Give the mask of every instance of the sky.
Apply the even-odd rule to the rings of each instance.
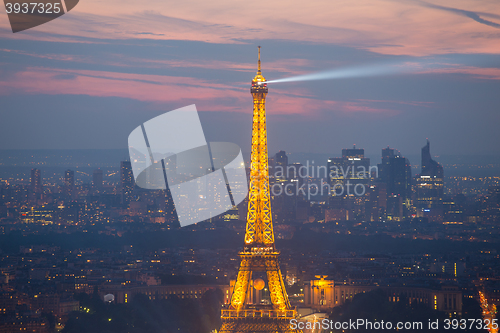
[[[327,70],[392,64],[413,70],[384,75],[328,80],[270,84],[267,104],[269,152],[318,153],[339,156],[342,149],[356,145],[368,154],[379,155],[382,148],[389,146],[400,150],[403,155],[417,155],[429,138],[433,155],[500,155],[500,2],[496,0],[403,0],[311,1],[281,0],[262,2],[234,0],[197,1],[82,0],[74,9],[60,18],[23,32],[12,33],[4,7],[0,8],[0,149],[68,149],[127,148],[127,138],[131,131],[142,123],[162,113],[195,103],[198,109],[207,141],[225,141],[237,143],[245,152],[250,150],[252,103],[249,86],[256,70],[257,44],[262,46],[262,74],[269,80]]]

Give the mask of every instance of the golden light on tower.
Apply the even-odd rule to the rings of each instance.
[[[265,286],[265,281],[261,279],[256,279],[253,284],[255,289],[258,290],[262,290]]]
[[[296,317],[296,311],[291,307],[285,288],[278,261],[279,253],[275,247],[272,221],[268,167],[267,132],[265,103],[268,90],[266,81],[261,72],[260,47],[259,45],[258,68],[257,73],[251,84],[251,93],[253,97],[253,113],[250,176],[246,230],[244,241],[244,249],[239,254],[241,261],[229,308],[222,310],[222,326],[219,333],[268,332],[292,332],[290,325],[290,320]],[[254,272],[266,275],[271,305],[247,304],[248,295],[251,285],[252,276]],[[261,290],[266,285],[265,281],[259,278],[254,281],[254,289]],[[294,329],[295,333],[300,332]]]
[[[268,90],[266,80],[262,75],[261,71],[260,48],[259,46],[258,67],[257,74],[252,81],[251,92],[253,99],[253,119],[252,134],[251,157],[251,164],[249,192],[249,199],[245,240],[246,245],[254,244],[265,245],[274,247],[274,239],[270,201],[268,166],[267,135],[266,114],[265,103]]]

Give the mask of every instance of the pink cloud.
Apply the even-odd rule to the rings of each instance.
[[[0,82],[0,90],[2,94],[88,95],[98,97],[115,97],[128,98],[151,103],[199,104],[200,110],[211,111],[251,112],[251,97],[248,87],[236,87],[229,85],[210,82],[204,80],[185,77],[121,73],[85,70],[74,70],[41,68],[33,67],[17,73]],[[385,115],[391,115],[398,114],[393,110],[380,108],[371,106],[372,102],[368,101],[343,101],[321,100],[313,98],[307,91],[280,90],[276,89],[269,94],[267,99],[268,110],[274,114],[300,114],[309,117],[319,117],[322,112],[338,112],[343,114],[362,113]]]
[[[26,70],[15,74],[6,81],[0,82],[1,91],[5,94],[10,93],[47,94],[78,94],[102,97],[115,97],[130,98],[142,101],[155,102],[170,102],[185,99],[201,100],[223,98],[221,97],[237,98],[241,97],[244,89],[226,85],[210,83],[205,81],[191,78],[154,75],[135,74],[82,70],[72,70],[37,68],[29,68]],[[69,76],[72,79],[61,79]]]
[[[365,0],[337,2],[327,2],[320,0],[310,0],[305,7],[303,2],[292,0],[279,0],[267,2],[264,6],[256,6],[252,1],[236,0],[216,0],[208,2],[195,0],[179,1],[174,4],[159,0],[135,2],[86,0],[81,1],[77,7],[65,16],[24,33],[14,35],[10,33],[7,20],[0,21],[0,36],[4,38],[26,38],[40,40],[70,40],[81,42],[77,37],[88,37],[96,40],[113,39],[123,40],[130,39],[185,40],[218,43],[242,43],[247,40],[279,39],[304,42],[327,43],[357,47],[384,54],[413,55],[419,56],[433,54],[462,53],[500,53],[500,34],[495,24],[500,23],[500,1],[440,0],[438,5],[430,6],[421,1]],[[493,23],[488,25],[465,15],[465,11],[476,14],[481,18],[485,17]]]
[[[254,73],[256,69],[256,63],[249,63],[201,59],[193,60],[148,59],[129,56],[122,54],[107,54],[108,58],[96,57],[89,55],[73,55],[48,53],[44,54],[12,49],[4,49],[0,48],[0,52],[4,52],[18,54],[37,58],[80,63],[105,65],[109,66],[126,67],[157,68],[164,68],[168,67],[177,68],[198,68],[219,70],[221,69]],[[305,59],[289,58],[266,62],[265,67],[267,71],[275,71],[285,73],[289,75],[298,75],[306,73],[302,70],[298,70],[298,68],[310,67],[313,65],[310,61]]]
[[[374,115],[393,116],[400,114],[400,111],[395,110],[391,109],[379,108],[368,105],[368,103],[364,102],[343,102],[339,104],[339,109],[345,114],[355,114],[362,113]]]
[[[426,107],[430,107],[435,102],[417,101],[410,101],[390,100],[378,100],[362,99],[358,99],[358,101],[363,102],[375,103],[394,104],[409,105],[413,106]]]
[[[421,74],[466,74],[478,79],[483,79],[500,80],[500,68],[483,68],[468,66],[465,67],[443,68],[427,70],[418,73]]]

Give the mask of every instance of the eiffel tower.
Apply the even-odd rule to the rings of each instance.
[[[252,81],[251,92],[253,99],[253,117],[251,159],[248,211],[243,251],[239,253],[241,261],[229,308],[223,309],[221,314],[222,324],[219,333],[279,333],[300,332],[290,328],[290,320],[296,318],[296,311],[290,305],[279,266],[278,258],[280,253],[276,249],[274,239],[270,199],[270,191],[268,169],[268,157],[265,101],[268,90],[266,81],[261,72],[260,47],[259,45],[258,69],[257,74]],[[262,305],[258,304],[248,304],[247,297],[253,287],[252,279],[261,276],[267,280],[271,304]],[[263,281],[259,281],[261,285]]]

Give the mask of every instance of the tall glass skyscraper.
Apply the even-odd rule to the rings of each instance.
[[[75,185],[74,171],[68,169],[68,170],[65,171],[64,180],[64,194],[70,198],[72,198],[74,193],[74,183]]]
[[[120,165],[120,169],[121,191],[121,200],[122,204],[127,205],[131,200],[134,187],[134,178],[132,170],[131,161],[122,161]]]
[[[411,166],[409,160],[401,155],[400,152],[392,148],[387,147],[387,148],[382,149],[382,163],[378,165],[379,173],[379,181],[386,184],[387,206],[387,218],[390,220],[399,220],[408,215],[411,203],[411,179],[412,181]]]
[[[422,149],[422,159],[421,174],[416,177],[416,199],[417,217],[424,217],[428,218],[430,222],[442,222],[444,213],[443,208],[443,200],[444,174],[443,167],[437,162],[432,159],[430,152],[430,144],[428,140],[427,143]]]

